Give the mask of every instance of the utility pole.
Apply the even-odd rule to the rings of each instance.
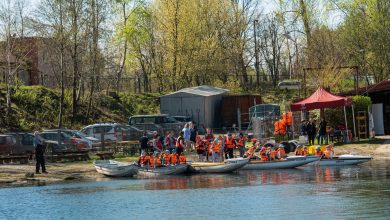
[[[259,86],[260,78],[259,61],[258,53],[257,38],[256,24],[258,21],[259,20],[254,20],[253,23],[254,29],[253,31],[254,35],[255,51],[255,64],[256,76],[256,80],[257,86]]]

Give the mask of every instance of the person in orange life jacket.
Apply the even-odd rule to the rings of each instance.
[[[203,140],[198,136],[196,142],[196,149],[199,159],[199,161],[203,161],[204,159],[206,149],[206,145],[207,141]]]
[[[176,165],[178,162],[178,158],[179,160],[178,155],[175,150],[174,150],[172,154],[170,156],[170,164],[172,165]]]
[[[149,155],[148,157],[146,153],[143,149],[142,151],[138,161],[138,165],[142,167],[146,166],[149,162]]]
[[[186,157],[183,152],[182,152],[179,157],[179,164],[186,164]]]
[[[317,145],[316,150],[315,156],[316,154],[316,156],[320,156],[322,158],[324,154],[319,145],[318,147]]]
[[[327,144],[326,149],[324,153],[324,157],[322,158],[327,159],[332,159],[334,155],[334,152],[333,147],[330,143],[330,145],[328,145]]]
[[[305,156],[309,154],[309,152],[307,146],[304,146],[302,155]]]
[[[268,161],[268,156],[266,150],[266,148],[264,147],[262,147],[259,153],[259,155],[262,161]]]
[[[214,139],[214,140],[211,146],[212,158],[212,162],[217,162],[221,159],[219,158],[220,154],[222,141],[222,137],[221,136],[219,137]]]
[[[295,151],[295,155],[298,156],[302,156],[303,154],[303,150],[301,145],[298,145]]]
[[[277,152],[276,156],[279,160],[287,156],[286,155],[284,148],[284,145],[282,144],[280,144],[278,149]]]
[[[156,153],[155,156],[155,167],[161,167],[162,165],[161,153]]]
[[[230,134],[229,132],[228,137],[225,142],[225,158],[227,159],[235,157],[233,155],[233,150],[236,146],[236,143],[231,133]]]
[[[238,149],[239,149],[240,157],[243,157],[245,152],[245,144],[246,140],[245,136],[241,133],[240,132],[239,137],[237,145]]]
[[[276,160],[276,156],[277,152],[272,148],[270,147],[266,148],[270,151],[268,151],[268,156],[270,161],[275,160]]]
[[[163,166],[168,166],[170,161],[169,160],[169,151],[168,149],[163,153],[162,153],[161,157],[161,161]]]
[[[181,153],[182,152],[183,152],[185,145],[184,136],[183,138],[184,132],[182,131],[179,133],[179,137],[177,138],[176,145],[176,152],[179,156]]]

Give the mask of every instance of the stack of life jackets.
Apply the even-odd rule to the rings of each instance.
[[[284,120],[279,120],[275,122],[274,125],[274,131],[275,129],[274,134],[277,135],[285,135],[286,133],[286,124]]]
[[[282,118],[282,119],[285,123],[287,126],[292,126],[292,120],[293,120],[292,116],[292,112],[286,112],[288,113],[283,113]]]

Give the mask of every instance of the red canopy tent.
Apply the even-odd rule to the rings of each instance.
[[[340,107],[353,104],[351,98],[334,95],[330,93],[324,89],[320,87],[312,95],[305,99],[292,104],[291,105],[291,111],[308,111],[313,109],[317,109],[330,108]]]
[[[312,95],[305,99],[292,104],[291,105],[291,111],[307,111],[315,109],[331,108],[342,107],[344,106],[344,114],[346,127],[347,131],[348,129],[345,106],[350,105],[352,104],[352,100],[351,98],[334,95],[324,89],[320,87],[312,94]],[[355,129],[355,123],[354,125],[354,131]],[[352,110],[353,112],[353,107]]]

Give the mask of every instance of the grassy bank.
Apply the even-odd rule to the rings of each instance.
[[[5,89],[4,85],[0,85],[0,132],[11,131],[29,131],[37,129],[41,129],[56,128],[58,123],[59,108],[60,102],[60,91],[39,86],[21,86],[13,88],[11,99],[12,101],[12,111],[10,116],[6,118],[6,104]],[[71,92],[66,91],[64,105],[64,112],[63,117],[64,127],[80,128],[87,124],[102,122],[115,122],[126,123],[129,116],[136,114],[150,114],[159,112],[159,102],[158,98],[161,94],[139,94],[125,93],[115,94],[111,96],[103,92],[96,94],[93,99],[93,105],[87,117],[88,101],[88,96],[79,97],[78,110],[74,120],[72,120]]]

